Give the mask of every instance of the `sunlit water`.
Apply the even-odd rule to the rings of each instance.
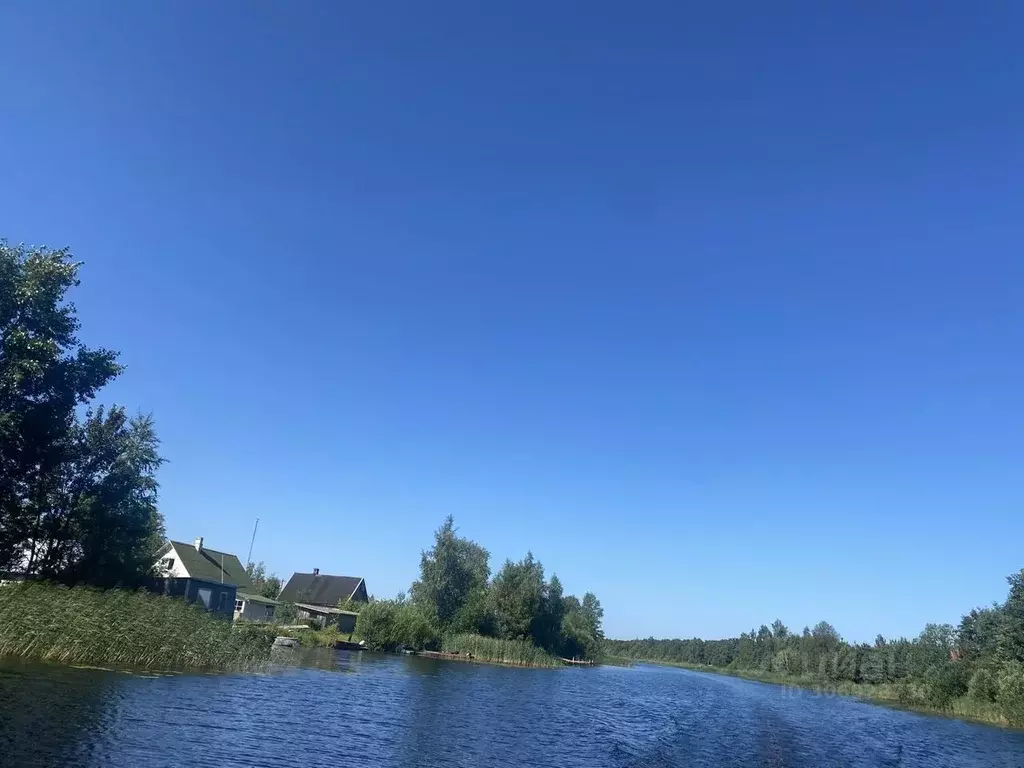
[[[542,766],[604,768],[643,766],[716,766],[793,768],[904,766],[908,768],[1023,767],[1024,733],[888,709],[839,697],[828,697],[712,675],[655,667],[542,670],[521,670],[393,656],[324,652],[310,668],[284,668],[266,675],[191,675],[149,678],[108,671],[0,662],[0,764],[4,766],[172,766],[179,767],[444,766]]]

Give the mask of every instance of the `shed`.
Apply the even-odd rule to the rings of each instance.
[[[276,609],[280,602],[252,592],[239,590],[236,594],[234,606],[234,620],[243,620],[257,622],[270,622],[274,620]]]
[[[358,613],[337,608],[303,603],[295,603],[299,619],[312,619],[318,622],[322,627],[335,626],[341,632],[345,634],[351,634],[355,629]]]

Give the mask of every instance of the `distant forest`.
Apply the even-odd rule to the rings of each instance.
[[[624,658],[774,674],[783,680],[896,686],[899,700],[945,709],[955,700],[966,697],[980,705],[990,705],[1000,711],[1008,723],[1024,725],[1024,570],[1008,577],[1009,595],[1004,603],[971,610],[958,625],[928,624],[917,638],[884,639],[880,634],[872,644],[852,644],[844,641],[832,625],[824,621],[794,634],[779,620],[734,638],[719,640],[685,639],[662,639],[606,640],[605,653]]]

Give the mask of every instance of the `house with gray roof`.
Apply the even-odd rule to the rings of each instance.
[[[279,602],[287,602],[296,604],[298,618],[313,619],[319,622],[322,626],[335,625],[343,632],[350,633],[354,630],[357,613],[338,607],[346,602],[368,603],[368,595],[364,579],[360,577],[327,575],[322,575],[316,567],[312,573],[293,573],[278,597]]]
[[[170,540],[158,552],[156,567],[157,577],[153,582],[154,591],[183,598],[189,602],[199,603],[209,611],[229,617],[257,621],[268,621],[273,619],[278,601],[264,597],[255,592],[245,569],[236,555],[204,547],[204,539],[200,537],[191,543]]]

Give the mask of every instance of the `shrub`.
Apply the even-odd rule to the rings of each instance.
[[[276,607],[274,620],[276,624],[283,625],[291,625],[298,623],[297,614],[297,608],[294,603],[286,602],[282,602]]]
[[[990,670],[983,668],[978,668],[971,677],[968,685],[970,697],[976,701],[983,702],[994,702],[998,694],[998,679],[994,676]]]
[[[295,637],[303,647],[333,647],[345,637],[338,631],[336,627],[331,626],[323,629],[313,628],[295,630],[294,635]]]
[[[350,597],[340,601],[337,606],[339,609],[355,613],[359,613],[366,604],[364,602],[352,600]]]
[[[925,698],[931,704],[938,707],[947,707],[953,699],[965,694],[968,689],[965,665],[961,662],[946,662],[939,664],[935,664],[927,669],[924,676],[925,682]]]
[[[394,650],[401,646],[419,649],[438,644],[437,634],[422,613],[411,603],[386,600],[369,602],[360,612],[357,620],[356,631],[372,650]]]
[[[916,698],[915,692],[913,687],[910,683],[908,679],[904,678],[898,681],[894,686],[896,701],[905,706],[913,704]]]
[[[431,624],[421,612],[410,603],[400,604],[396,614],[396,620],[395,625],[397,637],[401,645],[419,650],[437,645],[439,640],[438,634]]]
[[[1011,725],[1024,726],[1024,664],[1016,661],[1012,661],[1003,665],[999,673],[997,701],[1003,714]]]
[[[601,658],[602,650],[600,643],[590,633],[585,621],[579,614],[574,612],[566,615],[562,622],[561,643],[561,651],[567,658],[581,658],[592,659]]]

